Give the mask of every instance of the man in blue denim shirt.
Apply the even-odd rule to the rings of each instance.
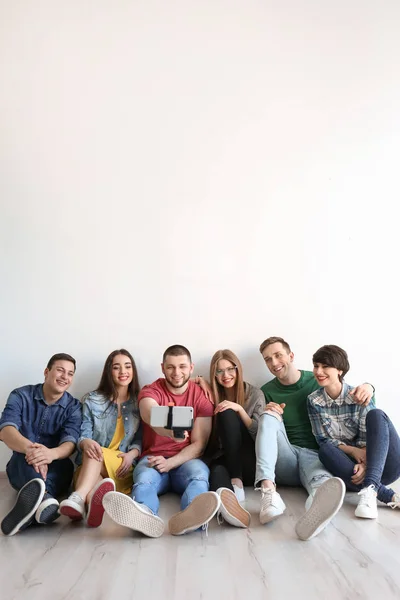
[[[7,473],[11,486],[19,492],[15,505],[2,521],[1,526],[3,534],[11,536],[34,522],[45,524],[50,523],[59,517],[57,496],[68,491],[71,482],[73,471],[73,465],[69,457],[73,452],[80,434],[81,416],[81,403],[66,391],[72,382],[76,366],[76,360],[68,354],[60,353],[51,357],[44,372],[44,384],[29,385],[16,389],[10,394],[0,420],[0,439],[14,452],[7,466]]]

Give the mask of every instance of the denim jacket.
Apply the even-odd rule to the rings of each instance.
[[[82,463],[82,453],[80,449],[80,445],[81,441],[88,438],[97,441],[101,447],[108,447],[113,437],[116,428],[118,413],[118,409],[117,405],[111,402],[100,393],[93,391],[85,395],[82,399],[82,418],[81,433],[78,443],[78,454],[75,462],[79,465]],[[123,420],[125,434],[118,449],[122,452],[127,452],[133,449],[138,449],[140,457],[142,442],[142,430],[137,398],[127,400],[127,402],[121,404],[121,413]]]

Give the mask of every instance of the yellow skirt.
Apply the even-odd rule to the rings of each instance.
[[[116,491],[129,495],[132,489],[133,481],[132,475],[133,469],[132,466],[128,473],[122,478],[117,477],[116,472],[122,463],[122,458],[117,457],[120,453],[119,446],[125,434],[124,431],[122,416],[117,418],[117,423],[113,438],[108,448],[102,447],[102,449],[104,464],[108,477],[114,480],[116,487]],[[73,482],[75,487],[82,466],[79,466],[74,474]]]

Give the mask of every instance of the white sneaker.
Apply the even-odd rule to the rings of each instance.
[[[218,513],[218,517],[222,517],[225,522],[236,527],[247,528],[250,524],[250,520],[251,518],[249,512],[242,507],[235,493],[233,493],[229,488],[219,488],[216,493],[219,495],[221,502],[220,508]]]
[[[221,503],[219,495],[215,492],[204,492],[194,498],[187,508],[173,515],[169,521],[169,530],[172,535],[181,535],[202,528],[207,529],[208,523],[219,510]]]
[[[232,484],[233,489],[236,497],[239,503],[244,503],[245,501],[245,492],[243,487],[236,486],[235,484]]]
[[[361,518],[375,519],[378,515],[377,504],[377,494],[373,486],[371,485],[367,487],[362,489],[358,494],[360,498],[359,502],[355,511],[355,516]]]
[[[394,499],[390,502],[388,504],[392,509],[399,508],[400,508],[400,494],[396,493],[394,495]]]
[[[70,519],[75,521],[82,520],[85,514],[85,502],[77,492],[73,492],[69,497],[61,502],[59,507],[59,511],[61,515],[68,516]]]
[[[261,488],[261,507],[259,516],[261,524],[267,523],[275,519],[281,515],[286,510],[286,506],[283,501],[279,493],[275,489],[271,489]]]
[[[295,528],[297,536],[302,540],[306,541],[316,536],[324,529],[339,510],[343,503],[346,488],[344,482],[338,478],[330,478],[317,488],[309,509],[298,521]]]
[[[110,517],[114,521],[118,524],[139,532],[149,537],[155,538],[159,537],[163,534],[165,527],[164,523],[161,518],[154,514],[146,505],[138,503],[125,494],[118,492],[112,491],[105,494],[102,501],[105,511]]]

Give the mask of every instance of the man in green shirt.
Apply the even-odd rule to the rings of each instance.
[[[307,396],[320,387],[310,371],[299,371],[294,364],[294,355],[286,341],[278,337],[272,337],[265,340],[259,348],[267,367],[275,377],[261,388],[266,398],[267,411],[260,417],[256,442],[256,487],[260,485],[262,497],[261,502],[260,521],[264,524],[282,515],[286,507],[276,488],[275,483],[292,486],[302,485],[307,491],[309,495],[306,505],[307,512],[296,525],[296,533],[301,539],[308,540],[322,531],[342,506],[345,490],[345,486],[341,479],[333,478],[318,459],[318,446],[312,432],[307,409]],[[353,389],[353,397],[359,404],[368,404],[373,394],[373,387],[369,384],[363,384]]]

